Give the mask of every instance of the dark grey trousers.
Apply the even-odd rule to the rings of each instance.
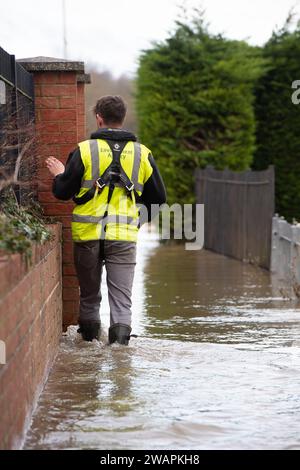
[[[108,296],[110,308],[110,324],[121,323],[131,326],[131,300],[132,288],[136,259],[136,243],[132,242],[113,240],[99,240],[95,241],[79,242],[74,243],[74,260],[80,287],[80,299],[79,320],[96,321],[100,321],[101,285],[103,266],[105,264],[107,275]]]

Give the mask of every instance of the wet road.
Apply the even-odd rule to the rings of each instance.
[[[296,302],[282,297],[280,290],[268,272],[207,251],[191,252],[185,251],[183,246],[160,245],[149,236],[140,242],[133,300],[133,332],[141,336],[132,339],[129,348],[117,345],[106,346],[107,328],[100,342],[86,343],[81,341],[75,327],[69,328],[67,336],[63,338],[59,355],[40,400],[24,445],[25,449],[283,449],[300,448],[300,309]],[[102,315],[104,323],[108,324],[107,296],[105,288]]]

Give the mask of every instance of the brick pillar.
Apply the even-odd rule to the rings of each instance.
[[[79,289],[73,262],[73,246],[71,238],[71,216],[74,204],[69,201],[59,201],[53,197],[51,189],[53,179],[45,166],[45,160],[48,156],[52,155],[58,158],[65,164],[69,154],[76,147],[78,143],[86,138],[85,123],[85,106],[84,95],[85,83],[90,83],[89,76],[84,73],[84,63],[41,57],[30,59],[20,59],[21,65],[34,74],[35,94],[35,114],[37,134],[38,156],[37,167],[38,189],[38,198],[43,207],[46,216],[53,216],[63,224],[63,252],[62,256],[63,270],[63,324],[64,328],[71,324],[77,324],[79,297]]]

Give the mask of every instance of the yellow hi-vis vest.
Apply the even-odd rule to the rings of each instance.
[[[138,209],[135,203],[135,197],[128,195],[126,190],[120,183],[114,189],[108,205],[108,193],[109,189],[106,185],[101,192],[95,191],[93,199],[83,204],[75,206],[72,216],[72,237],[74,242],[79,242],[102,239],[115,240],[136,241],[138,229]],[[101,176],[112,162],[113,155],[108,143],[102,139],[92,139],[79,143],[79,148],[84,170],[80,191],[76,196],[81,197],[94,186],[95,181]],[[128,141],[120,155],[120,163],[129,179],[133,182],[136,193],[140,196],[143,191],[143,186],[152,174],[153,170],[148,158],[150,150],[138,142]]]

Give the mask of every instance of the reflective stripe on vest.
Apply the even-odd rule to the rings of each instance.
[[[90,140],[89,142],[91,157],[92,178],[91,180],[86,180],[82,181],[81,187],[86,188],[92,188],[94,184],[94,183],[99,177],[99,170],[100,166],[99,157],[99,153],[97,140]]]
[[[92,223],[96,224],[100,223],[104,220],[105,224],[110,223],[124,224],[131,225],[138,225],[138,221],[132,217],[128,216],[120,215],[107,215],[106,217],[102,216],[97,217],[93,216],[85,215],[73,214],[72,217],[72,222],[87,223]]]
[[[138,176],[141,162],[141,146],[138,142],[134,142],[134,161],[131,179],[134,185],[134,187],[137,191],[138,180]]]

